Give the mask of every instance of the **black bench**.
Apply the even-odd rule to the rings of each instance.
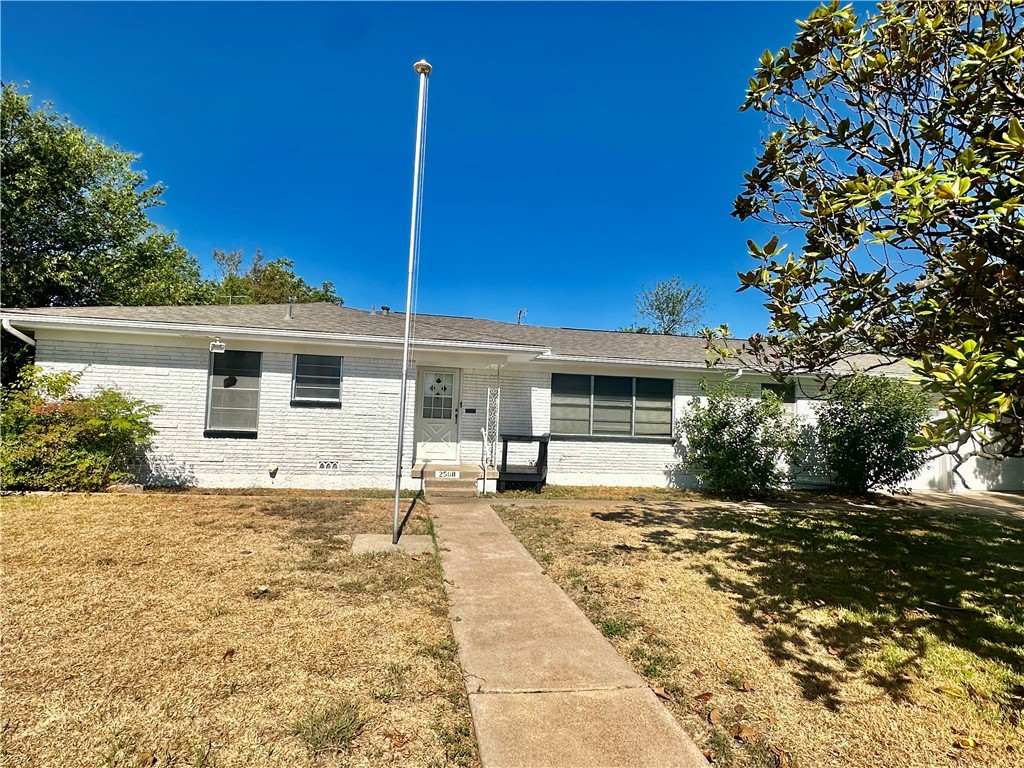
[[[538,435],[511,433],[503,433],[498,436],[503,443],[501,464],[499,468],[497,483],[498,492],[506,491],[511,484],[517,487],[524,486],[532,486],[533,490],[539,493],[546,482],[548,458],[549,433]],[[510,442],[517,443],[538,443],[538,452],[536,464],[508,466],[508,447]]]

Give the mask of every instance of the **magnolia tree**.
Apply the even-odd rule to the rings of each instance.
[[[942,410],[920,430],[916,445],[954,454],[958,465],[970,455],[998,458],[1024,455],[1024,59],[1024,5],[984,0],[973,2],[885,2],[863,17],[850,6],[822,5],[801,23],[793,44],[775,53],[766,50],[751,80],[742,109],[761,113],[769,130],[732,212],[742,220],[754,219],[788,232],[796,250],[789,250],[774,236],[765,244],[747,242],[757,267],[740,275],[741,290],[760,291],[771,314],[768,332],[748,339],[745,351],[781,379],[802,371],[822,371],[857,353],[877,354],[886,361],[909,360]],[[706,333],[719,354],[735,354],[726,326]]]

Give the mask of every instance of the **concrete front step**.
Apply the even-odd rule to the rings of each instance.
[[[435,477],[437,472],[459,472],[459,480],[476,480],[484,476],[480,464],[458,463],[419,462],[412,467],[412,477],[416,479],[443,479]],[[489,468],[489,476],[494,477],[496,473],[493,468]]]
[[[476,480],[469,479],[449,480],[432,478],[428,477],[423,480],[424,493],[428,497],[471,497],[476,496],[478,492]]]

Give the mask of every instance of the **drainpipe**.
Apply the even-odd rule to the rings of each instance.
[[[25,334],[12,326],[9,319],[6,318],[2,320],[2,328],[14,336],[32,347],[36,346],[35,340]]]

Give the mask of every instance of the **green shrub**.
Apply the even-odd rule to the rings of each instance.
[[[687,445],[681,447],[685,457],[684,462],[704,486],[727,494],[743,496],[780,488],[788,481],[788,464],[795,449],[797,432],[794,418],[787,413],[778,395],[765,391],[760,397],[752,396],[748,388],[735,389],[726,381],[709,388],[705,404],[695,397],[678,422]]]
[[[5,389],[2,396],[0,460],[0,484],[6,490],[98,490],[132,477],[131,467],[155,433],[149,419],[160,408],[128,397],[117,390],[102,389],[87,397],[78,395],[74,390],[82,375],[73,373],[46,374],[34,366],[27,366],[21,373],[16,386]]]
[[[905,381],[877,376],[854,375],[837,379],[829,385],[818,409],[816,436],[822,464],[833,485],[845,491],[862,494],[877,488],[893,489],[917,473],[928,458],[926,454],[911,449],[912,439],[919,431],[929,414],[928,398],[920,389]]]

